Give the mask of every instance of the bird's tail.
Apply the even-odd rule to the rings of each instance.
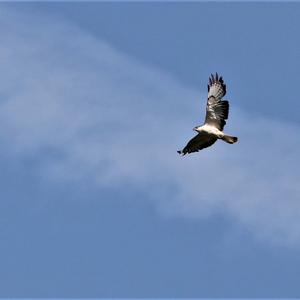
[[[232,144],[238,141],[238,138],[233,136],[225,135],[221,138],[221,139],[230,144]]]

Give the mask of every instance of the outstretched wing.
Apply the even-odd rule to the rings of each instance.
[[[216,72],[216,76],[212,75],[209,79],[208,90],[208,96],[206,110],[206,114],[205,123],[213,126],[217,128],[222,131],[226,123],[226,119],[228,118],[229,108],[229,102],[221,99],[225,96],[226,92],[226,86],[224,83],[222,76],[220,78]]]
[[[184,155],[188,153],[197,152],[202,149],[206,148],[214,144],[217,140],[218,139],[214,136],[205,132],[200,132],[194,137],[190,140],[182,151],[179,151],[177,152]]]

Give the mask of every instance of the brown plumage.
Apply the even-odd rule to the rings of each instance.
[[[204,124],[201,126],[197,126],[193,129],[199,133],[189,141],[183,150],[176,151],[180,154],[184,155],[188,153],[197,152],[212,145],[219,139],[231,144],[237,142],[238,138],[224,134],[223,130],[229,115],[229,101],[221,99],[226,95],[226,86],[224,82],[223,78],[216,73],[216,76],[212,75],[209,78],[208,91],[208,95],[206,109],[206,115]]]

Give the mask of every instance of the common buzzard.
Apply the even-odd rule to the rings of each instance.
[[[193,152],[197,152],[212,145],[219,139],[221,139],[226,142],[230,144],[237,142],[238,138],[236,137],[227,135],[223,133],[223,129],[225,125],[228,118],[229,108],[229,102],[226,100],[222,100],[226,93],[226,86],[224,83],[222,76],[220,78],[216,72],[216,76],[212,75],[209,79],[208,90],[208,96],[206,108],[206,116],[204,124],[201,126],[197,126],[192,129],[198,133],[198,134],[189,141],[183,150],[176,151],[183,155],[188,154]]]

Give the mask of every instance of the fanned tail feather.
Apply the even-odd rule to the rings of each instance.
[[[222,141],[223,140],[228,143],[231,144],[236,143],[238,140],[238,138],[233,136],[225,135],[222,137]]]

